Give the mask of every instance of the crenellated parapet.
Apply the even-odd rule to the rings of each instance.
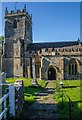
[[[72,48],[68,47],[70,48],[50,48],[49,50],[49,48],[46,50],[47,49],[43,50],[42,49],[42,54],[45,55],[49,55],[53,56],[58,55],[58,56],[61,55],[59,56],[67,55],[65,56],[72,55],[70,56],[75,55],[82,55],[82,47],[77,47],[79,48],[75,47],[76,48],[70,47]]]
[[[58,55],[63,56],[63,55],[67,56],[72,55],[70,56],[77,55],[75,56],[80,55],[82,55],[82,46],[78,46],[80,45],[76,46],[69,47],[55,48],[44,48],[36,50],[37,49],[35,49],[27,52],[32,53],[34,53],[32,54],[37,53],[39,56],[39,54],[47,56],[56,56],[56,55],[60,56]]]
[[[11,10],[10,13],[7,9],[7,8],[6,6],[5,13],[5,18],[10,17],[10,16],[15,17],[19,15],[20,16],[25,16],[30,20],[32,20],[32,14],[30,15],[26,10],[26,5],[23,6],[25,7],[21,10],[15,10],[17,11]]]

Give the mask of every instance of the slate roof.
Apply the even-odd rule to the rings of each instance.
[[[69,41],[65,42],[53,42],[39,43],[34,43],[28,44],[27,49],[29,51],[35,50],[39,50],[43,48],[47,48],[45,49],[50,48],[57,48],[68,47],[66,46],[70,47],[69,46],[79,45],[79,41]],[[81,43],[82,45],[82,42],[80,42]]]

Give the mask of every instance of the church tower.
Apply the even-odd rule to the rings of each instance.
[[[22,76],[20,77],[25,77],[27,73],[27,67],[26,69],[27,63],[26,52],[25,52],[27,48],[27,45],[30,43],[32,43],[32,15],[29,14],[26,10],[26,5],[24,5],[24,8],[21,12],[20,10],[14,11],[13,10],[9,13],[6,7],[5,14],[5,34],[4,49],[2,64],[2,71],[7,73],[7,77],[17,77]]]

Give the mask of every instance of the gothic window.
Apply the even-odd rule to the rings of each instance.
[[[77,75],[77,65],[76,61],[71,61],[69,64],[69,75]]]
[[[77,64],[75,64],[75,76],[77,73]]]
[[[17,28],[17,22],[18,21],[14,20],[14,28]]]
[[[69,75],[71,75],[71,65],[69,63]]]

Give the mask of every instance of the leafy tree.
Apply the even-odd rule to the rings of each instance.
[[[4,40],[4,36],[0,36],[0,53],[1,55],[2,45],[2,41]]]
[[[0,36],[0,41],[4,40],[4,36]]]

